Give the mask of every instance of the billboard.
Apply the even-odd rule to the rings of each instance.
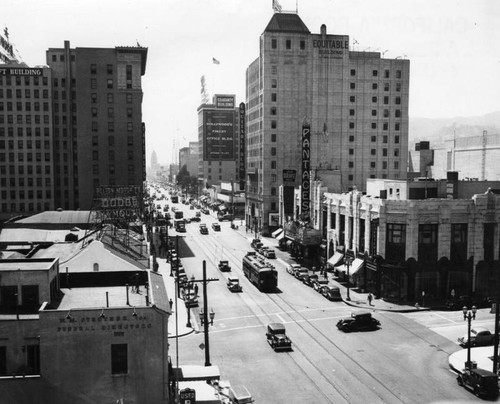
[[[204,153],[203,158],[204,161],[235,161],[235,111],[209,110],[205,110],[203,114],[203,135],[204,145],[203,149]]]
[[[223,95],[217,94],[214,96],[215,100],[215,104],[216,108],[225,108],[234,109],[235,107],[235,96],[233,95]]]
[[[110,220],[115,221],[122,221],[120,220],[130,221],[135,219],[140,215],[142,202],[142,187],[138,186],[100,186],[95,189],[95,193],[93,210],[98,211],[102,221],[107,222]]]

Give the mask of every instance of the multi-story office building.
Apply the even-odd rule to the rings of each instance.
[[[179,165],[181,169],[185,165],[188,172],[190,176],[197,176],[199,160],[198,159],[199,155],[198,154],[198,142],[189,142],[189,146],[179,149]]]
[[[0,196],[1,202],[0,209],[1,221],[15,216],[31,214],[45,210],[53,210],[54,181],[53,181],[54,169],[52,165],[53,157],[52,124],[51,69],[42,67],[32,68],[17,64],[0,65]]]
[[[63,48],[50,48],[47,52],[47,64],[52,68],[52,78],[54,127],[53,125],[55,191],[54,198],[56,207],[67,209],[91,209],[95,190],[98,186],[129,186],[142,187],[146,175],[145,156],[145,127],[142,121],[142,99],[141,76],[145,74],[147,48],[139,47],[93,48],[70,48],[69,41],[65,41]]]
[[[359,52],[349,50],[349,36],[327,34],[327,27],[322,24],[319,34],[312,34],[297,14],[287,13],[275,13],[260,38],[260,56],[247,68],[247,138],[247,182],[246,186],[247,198],[246,216],[247,224],[266,233],[271,229],[270,214],[278,213],[280,185],[285,185],[284,199],[293,199],[293,188],[302,184],[303,151],[302,128],[305,121],[310,124],[310,166],[307,174],[314,178],[316,169],[329,170],[338,173],[340,188],[331,191],[342,192],[354,186],[362,191],[368,178],[405,179],[408,145],[408,117],[409,61],[400,59],[384,59],[379,52]],[[284,212],[291,216],[297,212]],[[285,201],[286,206],[294,205]]]
[[[198,124],[199,146],[198,151],[199,155],[198,176],[199,185],[203,189],[213,185],[219,185],[223,182],[238,182],[244,178],[245,167],[244,160],[244,139],[245,127],[239,124],[244,121],[245,104],[235,105],[235,95],[222,95],[216,94],[213,98],[213,104],[201,104],[198,109]]]

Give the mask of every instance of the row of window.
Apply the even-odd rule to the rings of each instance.
[[[9,153],[0,153],[0,162],[6,162],[8,157],[8,162],[21,162],[25,161],[30,162],[36,161],[37,162],[42,162],[42,153],[36,152],[38,153],[30,153],[32,152],[24,153],[17,153],[11,152]],[[47,162],[51,162],[51,153],[43,153],[44,159],[43,161]]]
[[[3,202],[1,205],[2,212],[42,212],[42,205],[44,211],[50,210],[50,203],[46,202],[43,203],[39,202],[35,203],[29,202],[31,203],[17,203],[19,204],[13,203],[8,204]],[[36,205],[36,210],[34,209]]]
[[[115,165],[111,164],[109,164],[107,168],[107,170],[110,175],[114,175],[116,173],[116,169]],[[92,166],[93,171],[93,175],[98,175],[101,173],[99,169],[99,165],[96,164]],[[135,170],[135,169],[134,165],[128,165],[128,174],[134,174]]]
[[[28,86],[32,85],[32,84],[36,86],[42,84],[40,85],[47,86],[48,84],[48,77],[44,76],[41,77],[41,81],[39,76],[12,76],[6,75],[8,76],[0,76],[0,85],[23,85]]]
[[[386,92],[390,91],[390,83],[384,83],[383,86],[383,90]],[[395,84],[395,88],[396,92],[400,92],[401,90],[401,84],[400,82],[396,82]],[[350,82],[350,88],[351,90],[355,90],[356,88],[356,82]],[[372,83],[372,90],[378,90],[378,83]]]
[[[17,140],[17,148],[20,150],[24,149],[25,144],[27,149],[33,149],[33,144],[38,151],[42,148],[42,140],[35,140],[34,142],[31,140]],[[14,140],[10,140],[6,141],[4,140],[0,140],[0,150],[6,149],[6,145],[8,150],[15,150],[15,144]],[[43,148],[48,150],[51,148],[50,141],[46,140],[43,143]]]
[[[108,109],[107,107],[107,117],[109,118],[113,118],[114,116],[114,109],[113,107],[109,107]],[[91,109],[91,117],[97,117],[98,115],[98,108],[94,107],[92,108]],[[127,107],[126,112],[128,118],[132,118],[133,116],[133,110],[132,108],[128,108]]]
[[[285,49],[287,50],[291,50],[292,48],[292,43],[291,39],[286,39],[284,43],[285,45]],[[271,48],[273,49],[277,49],[278,47],[278,43],[277,39],[273,38],[272,40],[271,38]],[[305,50],[305,40],[299,40],[299,46],[300,50]]]
[[[42,116],[37,114],[35,115],[25,115],[18,114],[16,117],[16,124],[33,124],[32,117],[34,117],[34,124],[41,124]],[[11,114],[7,115],[0,114],[0,124],[14,124],[14,115]],[[43,124],[50,125],[50,115],[43,115]]]
[[[391,72],[389,69],[385,69],[383,73],[383,77],[386,78],[390,78],[391,76]],[[402,71],[400,70],[396,70],[395,73],[395,78],[397,79],[401,79],[402,77]],[[378,77],[379,75],[379,70],[375,69],[373,69],[372,72],[372,76],[374,77]],[[358,74],[357,73],[356,69],[351,69],[350,71],[350,75],[352,76],[356,76]]]
[[[3,200],[7,200],[7,194],[10,200],[18,200],[22,201],[27,199],[31,200],[35,199],[35,195],[33,190],[26,191],[22,189],[12,190],[8,192],[3,190],[2,190],[1,194]],[[45,191],[40,191],[42,190],[37,191],[37,194],[36,198],[39,199],[45,198],[50,199],[52,194],[50,189],[46,189]],[[5,194],[5,199],[4,197]]]
[[[25,102],[23,107],[23,102],[18,101],[15,105],[16,105],[16,111],[20,112],[24,110],[25,111],[32,111],[32,107],[34,111],[40,111],[41,103],[37,102],[32,103],[30,102]],[[14,110],[14,102],[0,102],[0,111],[7,111],[9,112]],[[43,112],[49,112],[49,102],[42,102]]]
[[[65,58],[64,54],[59,54],[59,60],[60,62],[64,62]],[[52,54],[52,58],[51,58],[53,62],[57,62],[57,54]],[[75,60],[75,55],[73,52],[70,56],[72,62],[76,61]]]
[[[383,161],[382,164],[382,169],[384,170],[388,169],[388,163],[387,161]],[[372,161],[371,163],[370,161],[370,168],[372,169],[376,169],[376,162]],[[393,168],[397,170],[399,169],[399,161],[394,161],[394,166]],[[354,169],[354,163],[353,161],[349,161],[348,163],[348,167],[352,169],[353,167]]]
[[[113,150],[109,150],[108,153],[108,161],[114,161],[115,159],[115,151]],[[127,160],[132,161],[134,160],[134,151],[132,150],[128,150],[127,153]],[[98,160],[98,151],[93,151],[93,160]],[[121,154],[120,156],[120,161],[121,159]]]
[[[53,82],[54,87],[59,87],[59,79],[54,77]],[[65,78],[61,78],[60,80],[61,84],[61,87],[66,87],[66,80]],[[77,79],[73,78],[71,80],[71,85],[72,87],[76,87],[76,80]]]
[[[394,104],[396,105],[400,105],[401,103],[401,97],[397,96],[394,99]],[[388,105],[390,100],[389,96],[384,96],[383,99],[383,103],[384,105]],[[349,99],[351,103],[355,103],[356,101],[356,97],[355,95],[351,95],[349,98]],[[374,97],[373,95],[372,100],[373,103],[378,102],[378,99],[375,95]]]
[[[42,171],[45,171],[45,174],[50,174],[50,166],[46,166],[36,165],[37,166],[29,165],[26,166],[22,165],[9,165],[7,170],[7,165],[0,165],[0,175],[7,175],[7,171],[10,176],[23,175],[27,174],[32,175],[35,171],[37,175],[42,175]],[[38,187],[42,185],[40,177],[36,177],[36,183]],[[32,177],[27,177],[28,185],[32,185],[33,179]],[[24,186],[24,178],[18,178],[20,186]],[[46,178],[46,185],[50,185],[50,178]],[[17,178],[10,178],[11,182]],[[46,168],[42,170],[44,166]]]
[[[97,93],[91,93],[91,104],[96,104],[97,102]],[[130,104],[131,102],[132,104],[132,93],[126,93],[126,103]],[[109,93],[107,95],[107,102],[109,103],[113,103],[113,94]]]
[[[91,128],[92,132],[98,132],[98,122],[96,121],[92,121],[91,124]],[[107,131],[110,132],[114,132],[114,122],[108,122],[107,125]],[[133,123],[131,122],[127,122],[127,132],[133,132]]]
[[[33,135],[33,131],[36,137],[37,137],[41,136],[42,132],[42,128],[38,127],[34,128],[28,127],[26,128],[18,127],[16,133],[17,131],[17,136],[22,136],[25,134],[29,137]],[[14,135],[14,128],[12,127],[8,127],[6,132],[5,127],[0,127],[0,137],[5,137],[7,133],[8,138],[9,137],[13,137]],[[44,127],[43,130],[43,135],[45,136],[49,136],[50,134],[50,130],[48,127]]]
[[[41,93],[42,97],[40,97],[40,90],[34,88],[33,93],[33,98],[37,98],[35,99],[41,98],[48,99],[49,97],[49,90],[45,89],[43,89]],[[6,89],[5,92],[3,88],[0,88],[0,99],[6,98],[9,99],[14,98],[14,94],[12,89]],[[18,89],[16,90],[15,91],[15,99],[19,99],[23,98],[23,93],[22,89]],[[24,93],[24,97],[27,98],[31,98],[31,90],[29,89],[25,89]]]

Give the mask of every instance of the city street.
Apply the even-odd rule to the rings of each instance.
[[[465,329],[460,312],[448,312],[449,319],[429,312],[408,313],[374,312],[373,316],[381,322],[381,329],[371,332],[345,334],[334,327],[338,320],[360,310],[346,305],[342,302],[330,302],[286,272],[284,262],[292,262],[286,252],[277,251],[278,259],[273,261],[279,273],[278,293],[263,294],[247,281],[241,270],[241,259],[250,246],[251,234],[231,229],[229,221],[221,223],[221,232],[213,232],[210,224],[216,220],[212,211],[210,215],[202,215],[202,220],[210,230],[208,235],[199,234],[199,223],[194,222],[187,225],[187,232],[180,235],[180,255],[188,276],[201,277],[203,259],[207,264],[207,277],[220,279],[208,284],[208,305],[215,313],[214,325],[210,327],[210,363],[219,366],[222,379],[227,379],[233,384],[243,384],[251,391],[256,402],[304,403],[313,400],[324,403],[377,403],[417,403],[439,401],[475,400],[474,396],[456,384],[455,375],[449,370],[448,356],[461,348],[454,341]],[[204,365],[203,332],[196,332],[179,339],[179,362],[185,365]],[[291,352],[274,352],[265,339],[266,325],[271,322],[284,323],[293,348]],[[230,275],[239,276],[244,292],[232,294],[226,287],[226,279]],[[233,270],[229,273],[220,273],[216,267],[220,259],[228,260]],[[192,309],[196,329],[200,331],[199,309]],[[189,217],[195,213],[186,206],[178,204]],[[431,321],[434,317],[442,319],[436,323],[437,333]],[[456,329],[445,331],[447,322]]]

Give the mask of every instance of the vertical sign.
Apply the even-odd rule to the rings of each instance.
[[[305,222],[309,221],[310,209],[310,124],[305,120],[302,126],[302,169],[301,192],[301,217]]]
[[[245,170],[245,156],[246,152],[245,141],[245,105],[242,101],[239,106],[239,181],[239,185],[240,191],[244,190],[245,188],[246,171]]]

